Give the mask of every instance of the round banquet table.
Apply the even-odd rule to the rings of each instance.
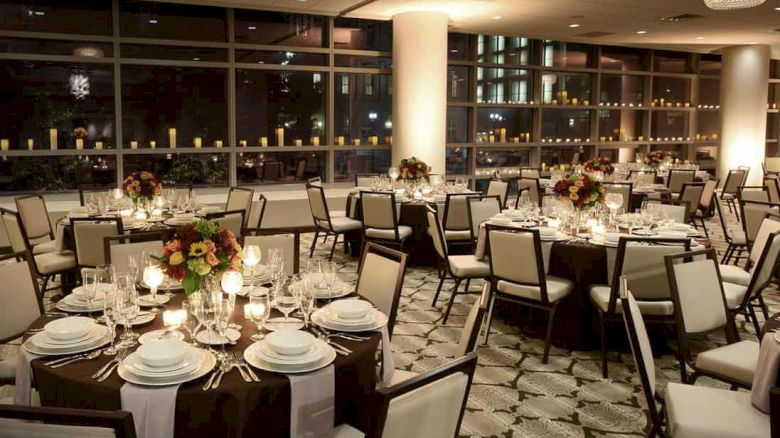
[[[220,387],[203,391],[201,387],[210,374],[180,386],[176,397],[174,437],[243,437],[248,436],[289,437],[290,419],[290,383],[286,375],[254,369],[261,382],[244,382],[237,369],[225,374]],[[90,377],[113,357],[101,356],[96,359],[53,369],[42,364],[49,359],[37,359],[31,362],[36,388],[40,394],[41,404],[45,406],[107,410],[120,410],[120,389],[124,382],[115,371],[105,382],[98,382]],[[339,339],[340,343],[354,352],[347,356],[337,355],[334,362],[335,378],[335,424],[347,423],[357,427],[366,426],[360,422],[367,416],[368,397],[374,392],[377,381],[375,355],[381,334],[377,332],[367,332],[369,340],[356,342]],[[256,332],[256,325],[244,319],[243,306],[249,300],[240,296],[236,298],[235,322],[242,325],[241,337],[235,346],[226,345],[227,351],[242,351],[251,345],[250,336]],[[138,334],[163,328],[162,312],[152,322],[133,328]],[[184,293],[177,293],[165,307],[169,309],[178,309],[184,298]],[[54,318],[42,317],[32,323],[31,328],[41,327]],[[281,316],[275,309],[272,317]]]

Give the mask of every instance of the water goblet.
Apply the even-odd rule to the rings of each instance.
[[[220,284],[223,291],[228,295],[228,299],[232,306],[235,306],[236,297],[237,293],[241,291],[243,284],[243,275],[238,271],[231,270],[223,273]],[[239,330],[243,327],[232,322],[229,327],[236,330]]]
[[[289,315],[297,306],[297,300],[292,289],[288,287],[283,287],[283,286],[277,289],[275,300],[275,305],[284,315],[284,322],[286,325],[289,321]]]
[[[120,347],[127,348],[137,345],[137,334],[133,333],[132,328],[132,324],[139,312],[138,296],[134,281],[127,275],[123,275],[117,278],[117,291],[115,299],[116,307],[116,311],[122,320],[124,327],[124,333],[121,339]]]
[[[197,345],[196,339],[197,331],[200,325],[196,315],[197,304],[194,302],[196,298],[190,297],[190,298],[182,302],[182,311],[186,313],[183,317],[183,327],[188,333],[190,338],[190,342],[193,346]]]
[[[158,308],[157,295],[157,291],[164,278],[164,273],[160,267],[156,266],[145,266],[143,273],[143,280],[150,290],[152,305],[151,312],[155,314],[161,312]]]
[[[105,323],[109,330],[111,341],[110,346],[103,351],[103,355],[112,356],[118,352],[115,344],[117,319],[119,316],[116,310],[116,298],[115,289],[106,292],[103,304],[103,314]]]
[[[264,325],[270,315],[271,306],[267,295],[261,296],[251,296],[249,303],[245,308],[245,312],[248,312],[249,319],[257,325],[257,333],[251,336],[251,340],[255,342],[262,340],[265,336],[262,332],[264,329]]]
[[[84,285],[83,289],[84,293],[84,297],[87,303],[88,316],[91,318],[92,316],[92,303],[97,293],[99,286],[99,282],[100,276],[97,270],[88,270],[83,273],[83,281]]]

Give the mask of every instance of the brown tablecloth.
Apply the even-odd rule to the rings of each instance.
[[[290,416],[290,385],[286,375],[256,370],[261,382],[246,383],[236,370],[225,375],[218,389],[202,391],[201,386],[208,376],[180,385],[176,401],[175,437],[243,437],[248,436],[281,437],[289,436]],[[33,360],[32,365],[36,389],[40,392],[42,406],[120,410],[120,389],[124,382],[116,373],[103,382],[97,383],[90,376],[111,359],[105,355],[96,359],[54,369],[44,366],[45,359]],[[367,399],[376,386],[375,355],[381,334],[369,331],[370,340],[359,342],[338,340],[355,353],[345,357],[338,355],[335,360],[335,424],[349,423],[357,427],[366,426],[361,422],[367,415]],[[228,346],[228,351],[242,351],[252,343],[250,337],[256,330],[256,326],[243,318],[243,305],[247,303],[247,298],[237,297],[234,322],[242,325],[241,337],[235,346]],[[151,323],[133,328],[138,333],[164,328],[161,313]],[[184,295],[179,292],[166,306],[170,309],[180,308]],[[41,327],[51,319],[42,316],[30,327]]]

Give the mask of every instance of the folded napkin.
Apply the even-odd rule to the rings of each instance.
[[[32,381],[33,375],[31,367],[31,361],[43,357],[29,352],[23,347],[21,347],[17,356],[17,363],[15,379],[15,397],[14,404],[26,406],[30,406],[31,404]]]
[[[177,393],[180,385],[175,385],[159,387],[146,387],[127,382],[120,388],[121,410],[132,412],[137,438],[172,438],[174,434],[175,410]]]
[[[759,356],[752,384],[751,395],[751,401],[754,406],[765,413],[770,413],[770,388],[775,385],[777,381],[778,371],[780,368],[780,344],[774,339],[774,333],[767,333],[761,344]]]
[[[335,381],[334,365],[330,364],[326,367],[313,372],[302,374],[287,374],[290,383],[291,397],[290,415],[290,438],[309,438],[329,436],[334,427]]]

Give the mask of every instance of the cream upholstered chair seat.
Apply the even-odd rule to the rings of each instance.
[[[54,252],[57,250],[56,245],[56,240],[50,240],[45,242],[40,243],[33,246],[33,254],[41,254],[45,253]]]
[[[732,283],[743,286],[748,286],[751,278],[751,274],[740,267],[735,265],[726,265],[720,264],[719,269],[721,274],[721,278],[723,282]]]
[[[340,217],[345,217],[347,216],[347,212],[344,210],[339,210],[335,211],[329,211],[331,218]]]
[[[479,277],[488,277],[490,274],[490,268],[489,264],[482,261],[471,255],[456,255],[452,256],[448,256],[448,261],[453,274],[458,277],[466,277],[470,278]]]
[[[719,197],[723,200],[733,200],[735,199],[735,195],[731,193],[724,193]]]
[[[535,286],[523,285],[515,283],[499,280],[496,286],[498,291],[504,293],[522,298],[537,300],[541,300],[541,293],[539,287]],[[573,282],[569,280],[553,276],[547,275],[546,280],[548,298],[550,302],[555,302],[563,298],[573,290]]]
[[[696,357],[696,367],[703,370],[722,375],[738,380],[748,385],[752,384],[754,374],[758,359],[760,347],[757,342],[749,340],[742,341],[699,353]]]
[[[723,288],[725,297],[728,308],[732,310],[738,307],[742,302],[749,287],[727,282],[723,282]]]
[[[673,315],[674,312],[672,300],[661,300],[659,301],[638,301],[639,308],[643,315],[664,316]],[[602,312],[607,312],[611,293],[611,287],[606,285],[595,285],[590,288],[589,294],[592,301]],[[622,314],[622,309],[621,300],[617,298],[615,311]]]
[[[351,426],[346,424],[341,425],[337,426],[332,430],[331,438],[364,438],[365,434],[357,429]]]
[[[354,230],[358,230],[362,228],[362,223],[358,220],[353,219],[343,216],[333,216],[331,213],[331,222],[333,232],[341,233]],[[318,221],[318,226],[328,229],[328,225],[327,221]]]
[[[444,232],[446,241],[465,241],[471,239],[471,230],[445,230]]]
[[[39,271],[42,274],[48,274],[62,271],[74,268],[76,267],[76,261],[74,253],[71,251],[65,251],[63,252],[53,252],[35,255],[34,258]]]
[[[750,392],[740,391],[728,391],[702,386],[685,385],[676,383],[669,383],[666,388],[665,396],[668,419],[668,430],[671,436],[678,437],[771,437],[769,416],[760,411],[752,406]]]
[[[390,229],[386,229],[366,228],[365,232],[366,236],[370,238],[384,239],[395,240],[395,234],[394,230]],[[413,230],[410,226],[402,225],[398,225],[398,235],[400,239],[404,239],[412,235]]]
[[[747,243],[746,235],[741,231],[737,231],[733,233],[732,238],[733,243],[737,245],[746,245]]]

